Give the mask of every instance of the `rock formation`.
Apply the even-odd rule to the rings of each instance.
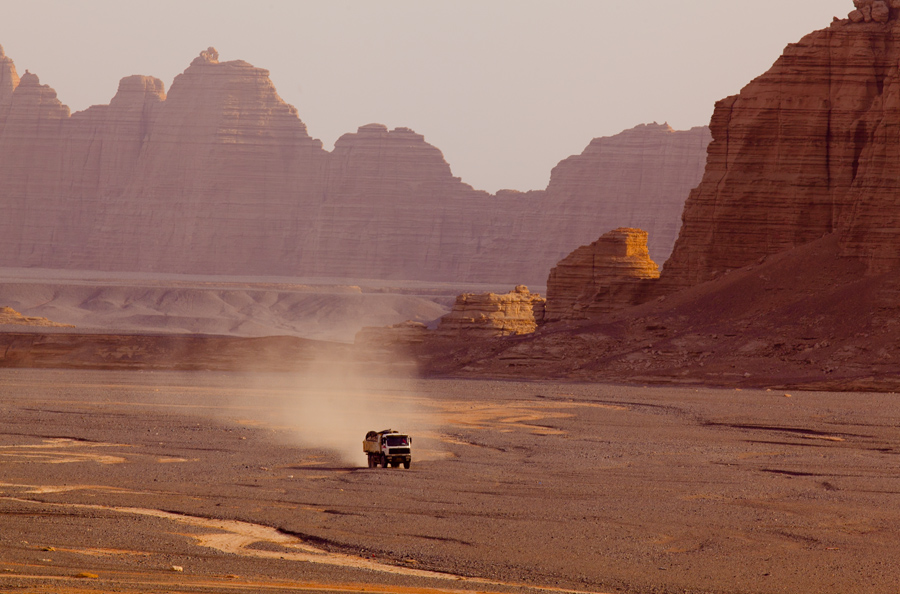
[[[670,254],[680,229],[684,200],[701,178],[706,163],[706,150],[711,138],[708,127],[698,127],[685,131],[676,131],[666,124],[646,124],[611,137],[594,139],[581,154],[562,161],[554,168],[544,200],[558,211],[568,215],[565,225],[553,226],[551,217],[543,233],[572,238],[578,242],[563,253],[594,240],[601,234],[617,227],[632,227],[647,230],[650,257],[662,263]],[[597,225],[597,219],[609,222],[605,228]]]
[[[316,212],[315,241],[311,260],[306,264],[315,274],[328,276],[338,269],[347,277],[416,278],[434,280],[475,277],[478,272],[469,269],[473,261],[490,260],[490,255],[478,240],[489,235],[490,221],[478,220],[474,213],[491,198],[486,192],[477,192],[453,175],[441,152],[418,134],[407,128],[388,129],[379,123],[359,127],[358,133],[344,135],[338,139],[328,161],[324,200]]]
[[[891,8],[895,9],[900,8],[900,1],[896,0],[854,0],[854,5],[857,9],[849,13],[848,18],[855,23],[866,22],[870,22],[887,23],[891,16]]]
[[[214,47],[202,52],[165,92],[163,82],[143,75],[123,78],[112,101],[71,115],[52,89],[27,72],[19,82],[12,61],[0,54],[0,183],[4,216],[0,221],[0,262],[2,266],[214,274],[355,277],[486,282],[545,282],[547,272],[565,253],[622,224],[640,226],[651,232],[650,249],[656,258],[666,258],[677,231],[679,214],[689,190],[699,181],[709,132],[704,128],[679,133],[666,126],[644,125],[610,138],[595,139],[583,154],[564,160],[554,171],[546,191],[489,193],[477,191],[454,176],[440,151],[410,129],[368,125],[339,139],[330,154],[310,135],[295,109],[280,99],[266,71],[241,61],[220,62]]]
[[[403,345],[404,346],[419,344],[424,342],[430,334],[426,325],[420,322],[408,321],[385,327],[363,327],[356,335],[354,344],[366,348],[389,348]]]
[[[12,325],[17,326],[47,327],[68,328],[75,328],[75,325],[63,324],[54,322],[46,318],[40,317],[25,316],[9,307],[0,307],[0,326]]]
[[[437,336],[453,338],[485,338],[533,333],[543,317],[545,299],[537,294],[532,294],[525,285],[518,285],[511,293],[500,295],[492,293],[478,294],[463,294],[458,297],[450,313],[441,318],[437,331]]]
[[[648,233],[639,229],[619,228],[606,234],[592,244],[578,248],[553,268],[547,282],[547,297],[545,322],[594,318],[614,310],[634,305],[643,301],[651,288],[647,282],[660,277],[658,265],[650,258],[647,246]]]
[[[771,70],[747,85],[739,95],[718,102],[712,122],[713,140],[703,181],[686,202],[682,232],[659,280],[646,283],[651,288],[636,307],[609,313],[591,323],[557,325],[526,340],[461,347],[449,357],[430,359],[431,371],[528,375],[532,377],[565,376],[573,379],[688,382],[757,387],[800,386],[810,389],[897,391],[900,387],[900,116],[900,8],[894,3],[859,1],[851,19],[835,20],[829,29],[813,33],[787,48]],[[582,285],[572,282],[559,293],[560,273],[556,270],[548,284],[547,316],[552,320],[561,295],[574,303]]]
[[[19,78],[14,64],[11,59],[6,56],[2,46],[0,46],[0,105],[9,98],[19,83]]]
[[[713,138],[702,183],[691,194],[685,207],[681,234],[661,277],[669,290],[698,284],[731,269],[742,267],[834,232],[840,236],[841,256],[861,259],[871,275],[900,266],[900,135],[900,55],[898,2],[858,1],[849,19],[835,20],[830,28],[813,33],[787,48],[770,70],[747,85],[739,94],[718,102],[711,123]]]

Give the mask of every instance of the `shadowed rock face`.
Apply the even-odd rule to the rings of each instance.
[[[6,306],[0,308],[0,326],[21,326],[44,327],[61,327],[74,328],[73,325],[62,324],[54,322],[46,318],[39,317],[25,316],[11,308]]]
[[[547,299],[545,321],[588,319],[641,302],[651,287],[651,283],[660,276],[657,264],[650,258],[647,246],[647,232],[639,229],[619,228],[606,234],[592,244],[578,248],[553,268],[547,282]]]
[[[746,86],[741,93],[718,102],[711,124],[713,137],[703,181],[686,202],[681,233],[670,260],[666,262],[662,279],[671,288],[690,286],[709,280],[721,272],[754,263],[765,256],[794,248],[836,231],[840,238],[841,255],[864,260],[869,273],[883,272],[900,264],[900,74],[900,46],[896,2],[860,2],[849,20],[835,20],[830,28],[810,34],[797,43],[789,45],[772,69]]]
[[[0,266],[217,274],[311,276],[544,283],[547,272],[565,253],[620,225],[639,225],[651,232],[651,249],[661,259],[669,254],[686,194],[700,179],[709,130],[702,128],[679,133],[664,125],[641,126],[610,138],[595,139],[583,154],[563,161],[554,171],[546,191],[489,193],[477,191],[453,175],[441,152],[413,130],[370,124],[340,138],[331,154],[309,135],[295,108],[280,99],[266,71],[241,61],[220,62],[213,47],[198,56],[166,93],[161,80],[136,75],[123,79],[112,102],[71,115],[52,89],[27,72],[19,82],[12,61],[0,54],[0,181],[3,216],[0,220]]]

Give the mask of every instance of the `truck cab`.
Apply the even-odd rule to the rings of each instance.
[[[363,450],[367,456],[369,469],[380,465],[384,468],[390,466],[396,468],[403,464],[404,468],[409,469],[411,464],[411,439],[409,435],[400,433],[391,429],[380,431],[368,431],[363,442]]]

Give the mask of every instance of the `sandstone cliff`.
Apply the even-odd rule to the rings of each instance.
[[[591,319],[612,311],[640,303],[646,296],[651,288],[648,283],[660,277],[658,265],[650,258],[647,246],[648,233],[639,229],[619,228],[606,234],[592,244],[580,247],[560,262],[551,270],[547,283],[547,297],[545,321],[550,322],[564,320]]]
[[[451,338],[485,338],[533,333],[543,317],[545,300],[540,295],[531,293],[527,287],[520,285],[507,294],[500,295],[492,293],[478,294],[463,294],[458,297],[450,313],[442,317],[436,332],[437,336]]]
[[[296,110],[280,99],[266,71],[241,61],[219,62],[216,50],[208,48],[166,90],[160,80],[142,75],[123,78],[112,101],[71,115],[52,89],[27,72],[18,83],[12,61],[0,55],[0,198],[5,216],[0,221],[0,266],[214,274],[356,277],[484,282],[545,282],[547,271],[566,254],[608,230],[628,224],[649,230],[652,255],[665,259],[675,235],[684,198],[700,178],[708,136],[706,128],[677,133],[666,126],[644,125],[610,138],[595,139],[583,154],[565,160],[554,170],[547,190],[490,194],[476,190],[453,175],[441,152],[412,130],[371,124],[338,139],[331,154],[309,135]]]
[[[834,232],[840,236],[841,256],[862,259],[872,274],[900,266],[900,153],[900,52],[898,10],[894,3],[858,0],[850,19],[835,20],[830,28],[810,34],[788,48],[769,71],[747,85],[740,94],[718,102],[711,124],[713,138],[702,183],[691,193],[685,208],[681,234],[662,275],[669,290],[706,281],[725,271],[754,263],[769,255],[788,250]]]
[[[328,161],[324,199],[316,212],[315,245],[304,267],[326,277],[338,271],[347,276],[437,280],[476,277],[479,271],[469,269],[473,261],[490,259],[478,237],[489,232],[489,222],[477,219],[475,213],[490,197],[486,192],[477,192],[453,175],[441,152],[418,134],[407,128],[388,129],[381,124],[371,124],[338,139]],[[496,272],[497,264],[480,271],[484,274]]]
[[[594,139],[581,154],[562,161],[552,172],[545,200],[554,206],[554,211],[568,214],[566,226],[552,226],[544,232],[570,237],[581,245],[591,242],[604,232],[619,227],[632,227],[647,230],[649,254],[655,261],[663,262],[669,256],[679,232],[685,199],[701,178],[706,162],[706,150],[711,138],[708,127],[698,127],[685,131],[676,131],[666,124],[646,124],[611,137]],[[608,223],[605,228],[595,224],[598,219]]]
[[[14,64],[11,59],[6,56],[2,46],[0,46],[0,105],[9,98],[19,83],[19,78]]]
[[[0,326],[23,326],[47,328],[47,327],[68,328],[76,328],[73,325],[57,323],[43,317],[25,316],[11,308],[6,306],[0,308]]]

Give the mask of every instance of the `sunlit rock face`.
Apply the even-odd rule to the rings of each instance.
[[[441,319],[436,332],[436,336],[448,338],[485,338],[533,333],[543,318],[545,299],[539,295],[531,293],[526,286],[520,285],[507,294],[486,293],[482,294],[465,294],[458,296],[451,312]]]
[[[665,264],[662,280],[671,289],[705,282],[724,271],[754,263],[765,256],[796,247],[836,231],[840,235],[841,255],[863,259],[872,274],[900,265],[900,44],[897,2],[859,1],[850,18],[833,22],[830,28],[810,34],[795,44],[791,44],[768,72],[751,82],[739,94],[718,102],[711,124],[713,139],[702,183],[691,193],[685,208],[681,233],[671,258]]]
[[[340,138],[331,153],[309,135],[296,110],[280,99],[266,71],[241,61],[220,62],[215,48],[203,51],[166,91],[161,80],[145,76],[124,77],[112,101],[71,115],[52,89],[29,72],[19,80],[11,60],[0,54],[0,189],[4,216],[0,221],[0,266],[217,274],[352,277],[544,284],[548,270],[569,251],[621,225],[639,225],[651,231],[650,249],[664,259],[674,241],[684,200],[701,175],[709,134],[706,127],[679,133],[664,125],[644,125],[609,138],[596,138],[582,154],[565,160],[553,170],[548,189],[529,192],[501,191],[494,195],[476,190],[455,177],[440,151],[411,129],[370,124]]]
[[[19,83],[19,78],[13,61],[5,55],[4,49],[0,45],[0,105],[9,98]]]
[[[547,282],[546,322],[595,318],[612,311],[640,303],[652,288],[651,283],[660,276],[658,265],[650,258],[647,246],[648,235],[646,231],[632,228],[620,228],[605,234],[592,244],[580,247],[566,257],[553,268]]]

